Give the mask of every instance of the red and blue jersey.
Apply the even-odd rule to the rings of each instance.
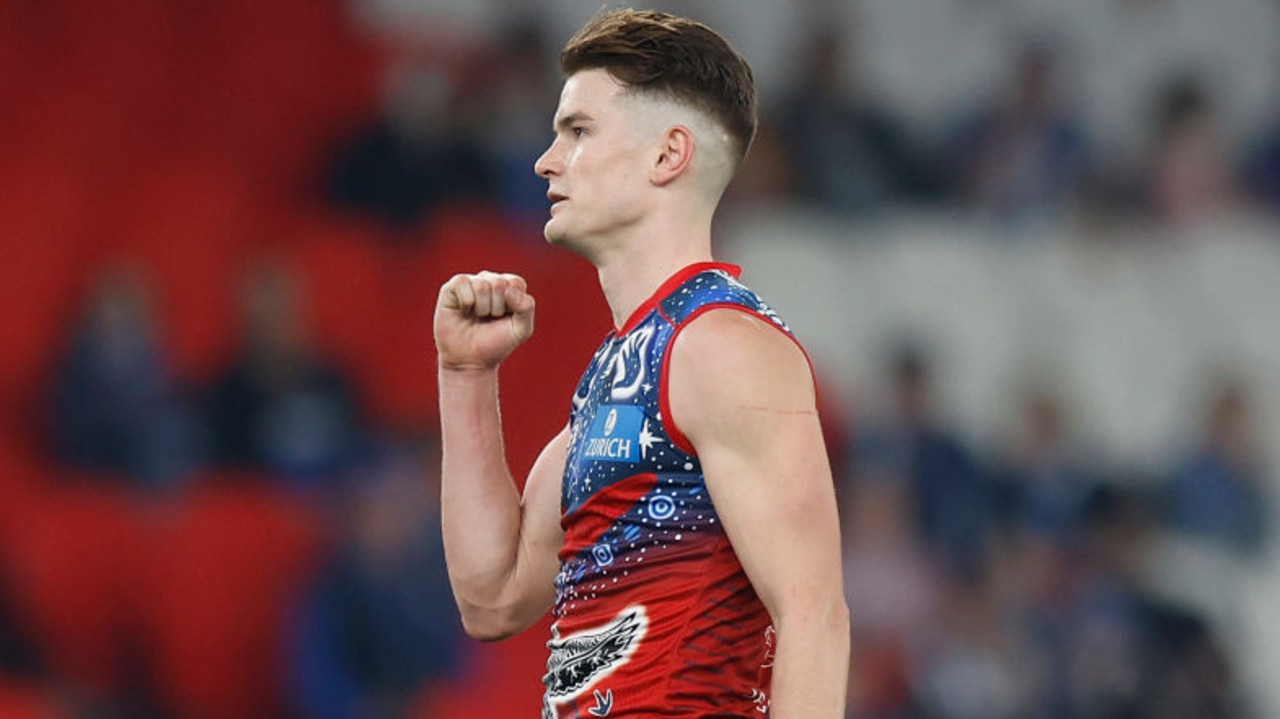
[[[702,312],[725,307],[759,315],[790,336],[788,328],[760,298],[737,280],[738,267],[704,262],[685,269],[666,282],[621,329],[609,334],[584,373],[573,398],[569,448],[562,486],[562,525],[567,535],[561,552],[543,711],[543,719],[606,717],[766,717],[774,635],[770,620],[722,529],[695,451],[670,419],[666,388],[670,348],[681,329]]]

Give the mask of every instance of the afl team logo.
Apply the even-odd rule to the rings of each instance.
[[[603,429],[604,435],[607,437],[612,435],[616,427],[618,419],[618,413],[616,408],[611,408],[609,413],[607,416]]]

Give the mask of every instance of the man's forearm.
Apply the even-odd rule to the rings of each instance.
[[[844,719],[849,659],[849,630],[848,615],[844,603],[840,601],[824,610],[807,611],[792,619],[784,620],[777,628],[778,636],[773,671],[770,719]]]
[[[520,533],[521,515],[520,498],[507,465],[504,451],[497,393],[497,370],[460,372],[441,370],[439,379],[441,407],[442,459],[442,522],[447,563],[460,604],[471,601],[486,603],[495,601],[515,563]]]

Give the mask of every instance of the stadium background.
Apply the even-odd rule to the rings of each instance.
[[[0,1],[0,584],[0,717],[508,717],[536,712],[545,624],[504,645],[482,646],[460,637],[441,571],[433,494],[436,415],[430,317],[437,286],[453,272],[489,267],[524,272],[539,299],[538,337],[503,369],[510,460],[523,469],[563,420],[568,392],[608,321],[590,268],[541,244],[542,188],[529,169],[545,141],[558,86],[553,51],[599,3],[430,0]],[[1274,540],[1274,472],[1280,451],[1280,7],[1255,0],[866,0],[856,3],[690,1],[659,4],[722,27],[757,67],[766,125],[719,221],[719,249],[791,322],[815,356],[846,521],[855,651],[850,717],[1270,717],[1279,714],[1280,622],[1268,604],[1280,595]],[[905,404],[928,394],[928,438],[904,431]],[[1212,406],[1226,440],[1204,442]],[[938,525],[935,506],[973,521]],[[1213,464],[1218,443],[1241,464]]]

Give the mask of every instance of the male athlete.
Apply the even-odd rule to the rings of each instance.
[[[479,639],[498,639],[520,632],[554,609],[542,718],[753,717],[835,719],[843,717],[848,661],[848,619],[842,591],[838,528],[831,474],[815,407],[815,391],[807,356],[775,313],[737,279],[738,268],[712,262],[710,234],[713,211],[753,138],[756,106],[751,69],[723,38],[702,24],[660,13],[616,10],[595,17],[570,40],[561,55],[565,81],[554,123],[554,140],[534,169],[549,182],[547,241],[585,256],[595,265],[616,326],[591,360],[572,400],[569,423],[542,451],[519,494],[504,458],[496,369],[533,331],[535,302],[522,277],[489,272],[454,276],[441,290],[435,316],[443,439],[443,525],[450,577],[466,630]]]

